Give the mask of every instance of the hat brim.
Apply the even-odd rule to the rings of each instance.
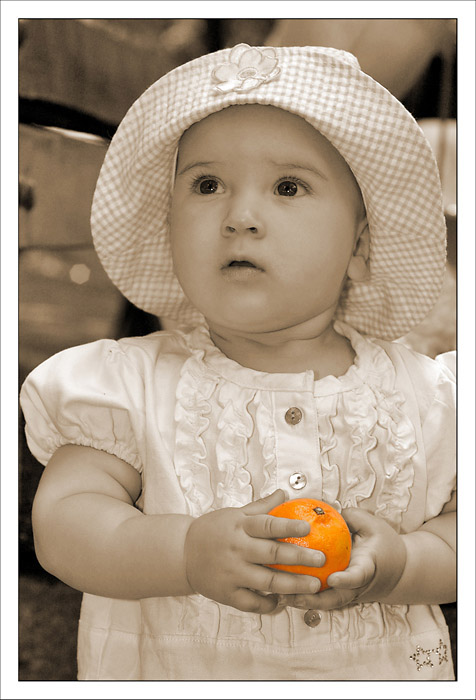
[[[317,47],[248,47],[243,45],[200,57],[171,71],[151,86],[130,108],[113,138],[100,173],[93,201],[91,220],[93,238],[98,255],[111,280],[131,302],[149,313],[190,324],[203,318],[185,296],[174,273],[167,225],[177,145],[185,130],[208,115],[233,105],[250,104],[272,105],[301,116],[328,139],[346,160],[360,186],[366,209],[370,234],[370,276],[362,282],[348,282],[335,315],[361,332],[386,339],[399,338],[420,322],[436,302],[443,282],[446,256],[446,228],[438,170],[431,146],[413,117],[385,88],[361,71],[355,58],[343,51]],[[262,82],[245,84],[247,73],[234,70],[241,62],[260,69]]]

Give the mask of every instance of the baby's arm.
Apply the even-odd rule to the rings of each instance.
[[[267,613],[276,608],[277,596],[263,595],[262,592],[292,594],[316,592],[318,582],[314,577],[296,575],[269,568],[265,564],[279,563],[286,564],[323,565],[323,554],[278,541],[274,538],[303,536],[310,531],[307,523],[268,516],[267,511],[284,500],[285,494],[280,491],[241,508],[226,508],[195,518],[181,514],[145,515],[134,506],[141,490],[141,477],[133,467],[114,456],[88,447],[66,445],[54,454],[44,471],[34,501],[32,519],[37,556],[43,567],[69,585],[82,591],[108,597],[135,599],[147,597],[188,595],[195,592],[243,610]]]
[[[354,544],[350,564],[346,570],[329,576],[328,583],[332,587],[317,595],[292,597],[287,603],[298,607],[328,610],[359,602],[380,602],[390,604],[439,604],[453,602],[456,596],[456,494],[439,515],[424,524],[415,532],[399,535],[383,520],[361,509],[351,508],[344,510],[343,514],[353,535]]]
[[[192,518],[185,515],[145,516],[133,505],[141,492],[141,476],[135,469],[113,455],[87,447],[67,445],[57,450],[45,468],[33,504],[32,521],[36,552],[40,564],[48,571],[78,590],[104,596],[123,598],[137,598],[155,595],[166,595],[174,591],[178,595],[190,593],[185,574],[183,557],[178,556],[178,552],[183,552],[183,543]],[[161,538],[157,529],[159,521],[165,535]]]

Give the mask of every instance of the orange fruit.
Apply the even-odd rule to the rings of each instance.
[[[301,546],[322,551],[326,557],[326,561],[323,567],[314,567],[299,565],[268,565],[274,568],[300,574],[313,575],[321,580],[321,591],[328,588],[327,579],[331,573],[346,569],[350,560],[352,542],[350,532],[344,519],[337,510],[325,502],[308,498],[302,498],[284,502],[271,510],[269,514],[274,516],[292,519],[300,519],[309,522],[311,526],[310,533],[303,537],[296,537],[284,538],[280,540]]]

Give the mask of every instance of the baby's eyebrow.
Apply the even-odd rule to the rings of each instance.
[[[215,161],[214,162],[199,161],[193,162],[185,166],[178,171],[177,172],[177,177],[192,169],[198,167],[202,168],[220,165],[220,163]]]
[[[323,173],[314,167],[310,165],[302,163],[280,162],[271,161],[273,166],[280,168],[286,169],[303,170],[308,171],[326,180],[328,179]]]

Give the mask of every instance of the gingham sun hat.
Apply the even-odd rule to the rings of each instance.
[[[363,333],[387,339],[400,337],[421,321],[434,304],[442,287],[446,255],[446,229],[438,169],[430,146],[413,117],[385,88],[361,71],[356,57],[344,51],[320,47],[251,47],[243,44],[200,57],[169,72],[148,88],[129,109],[112,140],[99,176],[93,200],[91,221],[94,244],[102,264],[114,284],[133,304],[150,313],[190,324],[204,319],[186,298],[173,271],[167,221],[178,141],[186,129],[196,122],[231,105],[252,104],[272,105],[300,116],[324,135],[347,161],[361,189],[367,213],[370,235],[370,277],[362,282],[348,282],[335,315]]]

